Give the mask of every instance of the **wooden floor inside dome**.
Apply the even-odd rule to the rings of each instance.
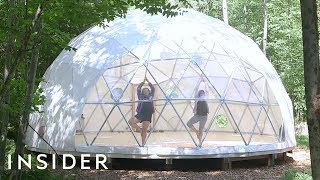
[[[77,131],[75,141],[77,145],[82,145],[91,144],[94,138],[96,137],[92,145],[99,146],[122,146],[131,147],[138,146],[137,142],[134,137],[135,136],[140,143],[141,139],[140,133],[135,132],[134,135],[130,132],[100,132],[97,137],[97,132],[88,132],[82,133]],[[146,146],[172,147],[180,148],[191,148],[196,146],[192,139],[187,131],[179,131],[175,132],[171,131],[164,131],[160,132],[152,132],[149,137],[147,141]],[[243,134],[243,137],[238,133],[213,132],[209,132],[206,137],[202,144],[202,148],[213,148],[219,146],[225,146],[246,145],[242,139],[244,138],[248,143],[250,139],[250,134]],[[275,136],[254,134],[251,138],[250,145],[265,144],[270,144],[278,142]],[[198,144],[198,140],[194,132],[190,132],[195,142]]]

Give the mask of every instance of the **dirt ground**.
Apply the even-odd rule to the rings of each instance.
[[[71,170],[60,170],[58,169],[53,171],[54,174],[58,174],[62,172],[70,177],[77,179],[120,179],[124,180],[135,179],[187,179],[185,180],[194,179],[232,179],[236,180],[243,179],[249,180],[254,179],[268,179],[272,180],[276,179],[280,179],[283,174],[289,169],[295,168],[296,169],[306,169],[310,168],[310,157],[309,150],[300,148],[295,148],[292,153],[288,153],[285,160],[281,159],[276,160],[275,165],[268,167],[265,161],[259,160],[253,160],[237,162],[233,163],[233,168],[230,170],[222,171],[220,166],[216,166],[215,162],[211,160],[197,161],[188,160],[182,161],[174,161],[174,167],[170,171],[163,163],[140,160],[124,160],[113,163],[112,169],[104,170],[96,170],[92,168],[92,170],[81,170],[79,166]]]

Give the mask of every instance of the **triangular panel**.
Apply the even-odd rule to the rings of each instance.
[[[269,119],[269,115],[267,114],[267,110],[266,112],[262,106],[262,111],[260,112],[256,127],[255,128],[254,133],[252,136],[251,140],[251,144],[272,143],[277,143],[278,141],[278,135],[275,133],[278,133],[274,131],[271,124],[269,123],[272,122],[267,119]]]
[[[154,145],[153,142],[161,142],[161,146],[168,147],[193,147],[195,146],[189,132],[187,131],[185,122],[182,122],[182,117],[185,113],[185,109],[189,107],[184,103],[176,101],[172,101],[164,104],[156,113],[156,121],[154,127],[148,137],[147,141],[147,145]],[[182,126],[179,127],[180,123]]]
[[[83,114],[84,120],[83,132],[86,136],[90,145],[91,141],[92,142],[95,137],[99,132],[105,124],[109,125],[107,116],[112,113],[113,109],[113,105],[109,104],[86,104],[84,108]]]
[[[249,105],[251,106],[247,106],[247,108],[243,112],[242,116],[242,120],[237,124],[240,131],[240,132],[247,143],[251,142],[250,141],[250,138],[254,132],[254,131],[256,124],[257,121],[259,117],[259,115],[262,110],[259,105]]]
[[[232,116],[229,112],[228,108],[226,104],[218,105],[217,104],[212,106],[217,107],[215,112],[210,110],[213,114],[210,113],[206,127],[207,132],[204,140],[202,146],[205,147],[226,146],[241,145],[245,144],[241,134],[239,133],[224,131],[224,129],[228,129],[230,130],[234,128],[233,126],[235,126],[235,122]]]

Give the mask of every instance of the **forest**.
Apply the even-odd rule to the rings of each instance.
[[[306,91],[304,58],[307,57],[304,50],[303,24],[302,20],[304,3],[306,9],[312,7],[312,18],[306,13],[305,17],[313,20],[314,25],[317,29],[317,6],[316,1],[308,2],[293,0],[278,1],[272,0],[251,1],[247,0],[160,0],[153,1],[113,0],[60,1],[56,0],[50,1],[36,0],[32,1],[8,0],[0,0],[0,82],[0,135],[0,178],[22,179],[26,175],[17,170],[10,171],[6,169],[6,158],[9,153],[21,154],[25,151],[23,143],[24,132],[28,125],[29,113],[39,111],[38,106],[44,103],[45,99],[41,94],[41,89],[37,89],[38,84],[43,81],[42,77],[47,69],[63,49],[69,50],[74,48],[67,45],[70,40],[94,25],[100,24],[104,20],[111,21],[119,17],[124,17],[128,10],[138,8],[152,14],[161,13],[165,16],[175,16],[178,12],[174,10],[185,7],[191,8],[211,16],[228,22],[228,24],[254,40],[261,49],[277,71],[293,104],[294,118],[295,123],[307,122],[308,118],[315,122],[307,125],[315,124],[320,121],[320,118],[307,111]],[[320,173],[315,174],[314,168],[319,167],[314,165],[318,160],[312,161],[312,175],[314,179],[320,178]],[[313,49],[312,53],[318,52],[318,42]],[[310,137],[310,141],[317,142],[317,139]],[[318,39],[318,28],[314,34]],[[310,86],[317,87],[317,84],[313,84],[309,82]],[[227,20],[224,10],[227,6]],[[319,124],[315,131],[319,134]],[[316,61],[318,57],[308,58]],[[311,28],[306,23],[305,28]],[[314,65],[319,63],[314,61]],[[13,167],[17,167],[14,162]]]

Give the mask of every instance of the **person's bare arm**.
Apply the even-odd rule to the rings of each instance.
[[[198,80],[195,91],[194,98],[198,98],[198,93],[200,85],[201,81],[202,82],[201,78],[199,82]]]
[[[149,86],[151,90],[151,92],[150,92],[152,97],[154,97],[155,89],[151,82],[146,78],[146,82],[147,81]]]
[[[141,89],[144,84],[144,81],[140,83],[137,88],[137,94],[139,100],[141,96]]]
[[[193,108],[193,113],[196,114],[197,107],[197,103],[198,101],[196,99],[194,109]]]

